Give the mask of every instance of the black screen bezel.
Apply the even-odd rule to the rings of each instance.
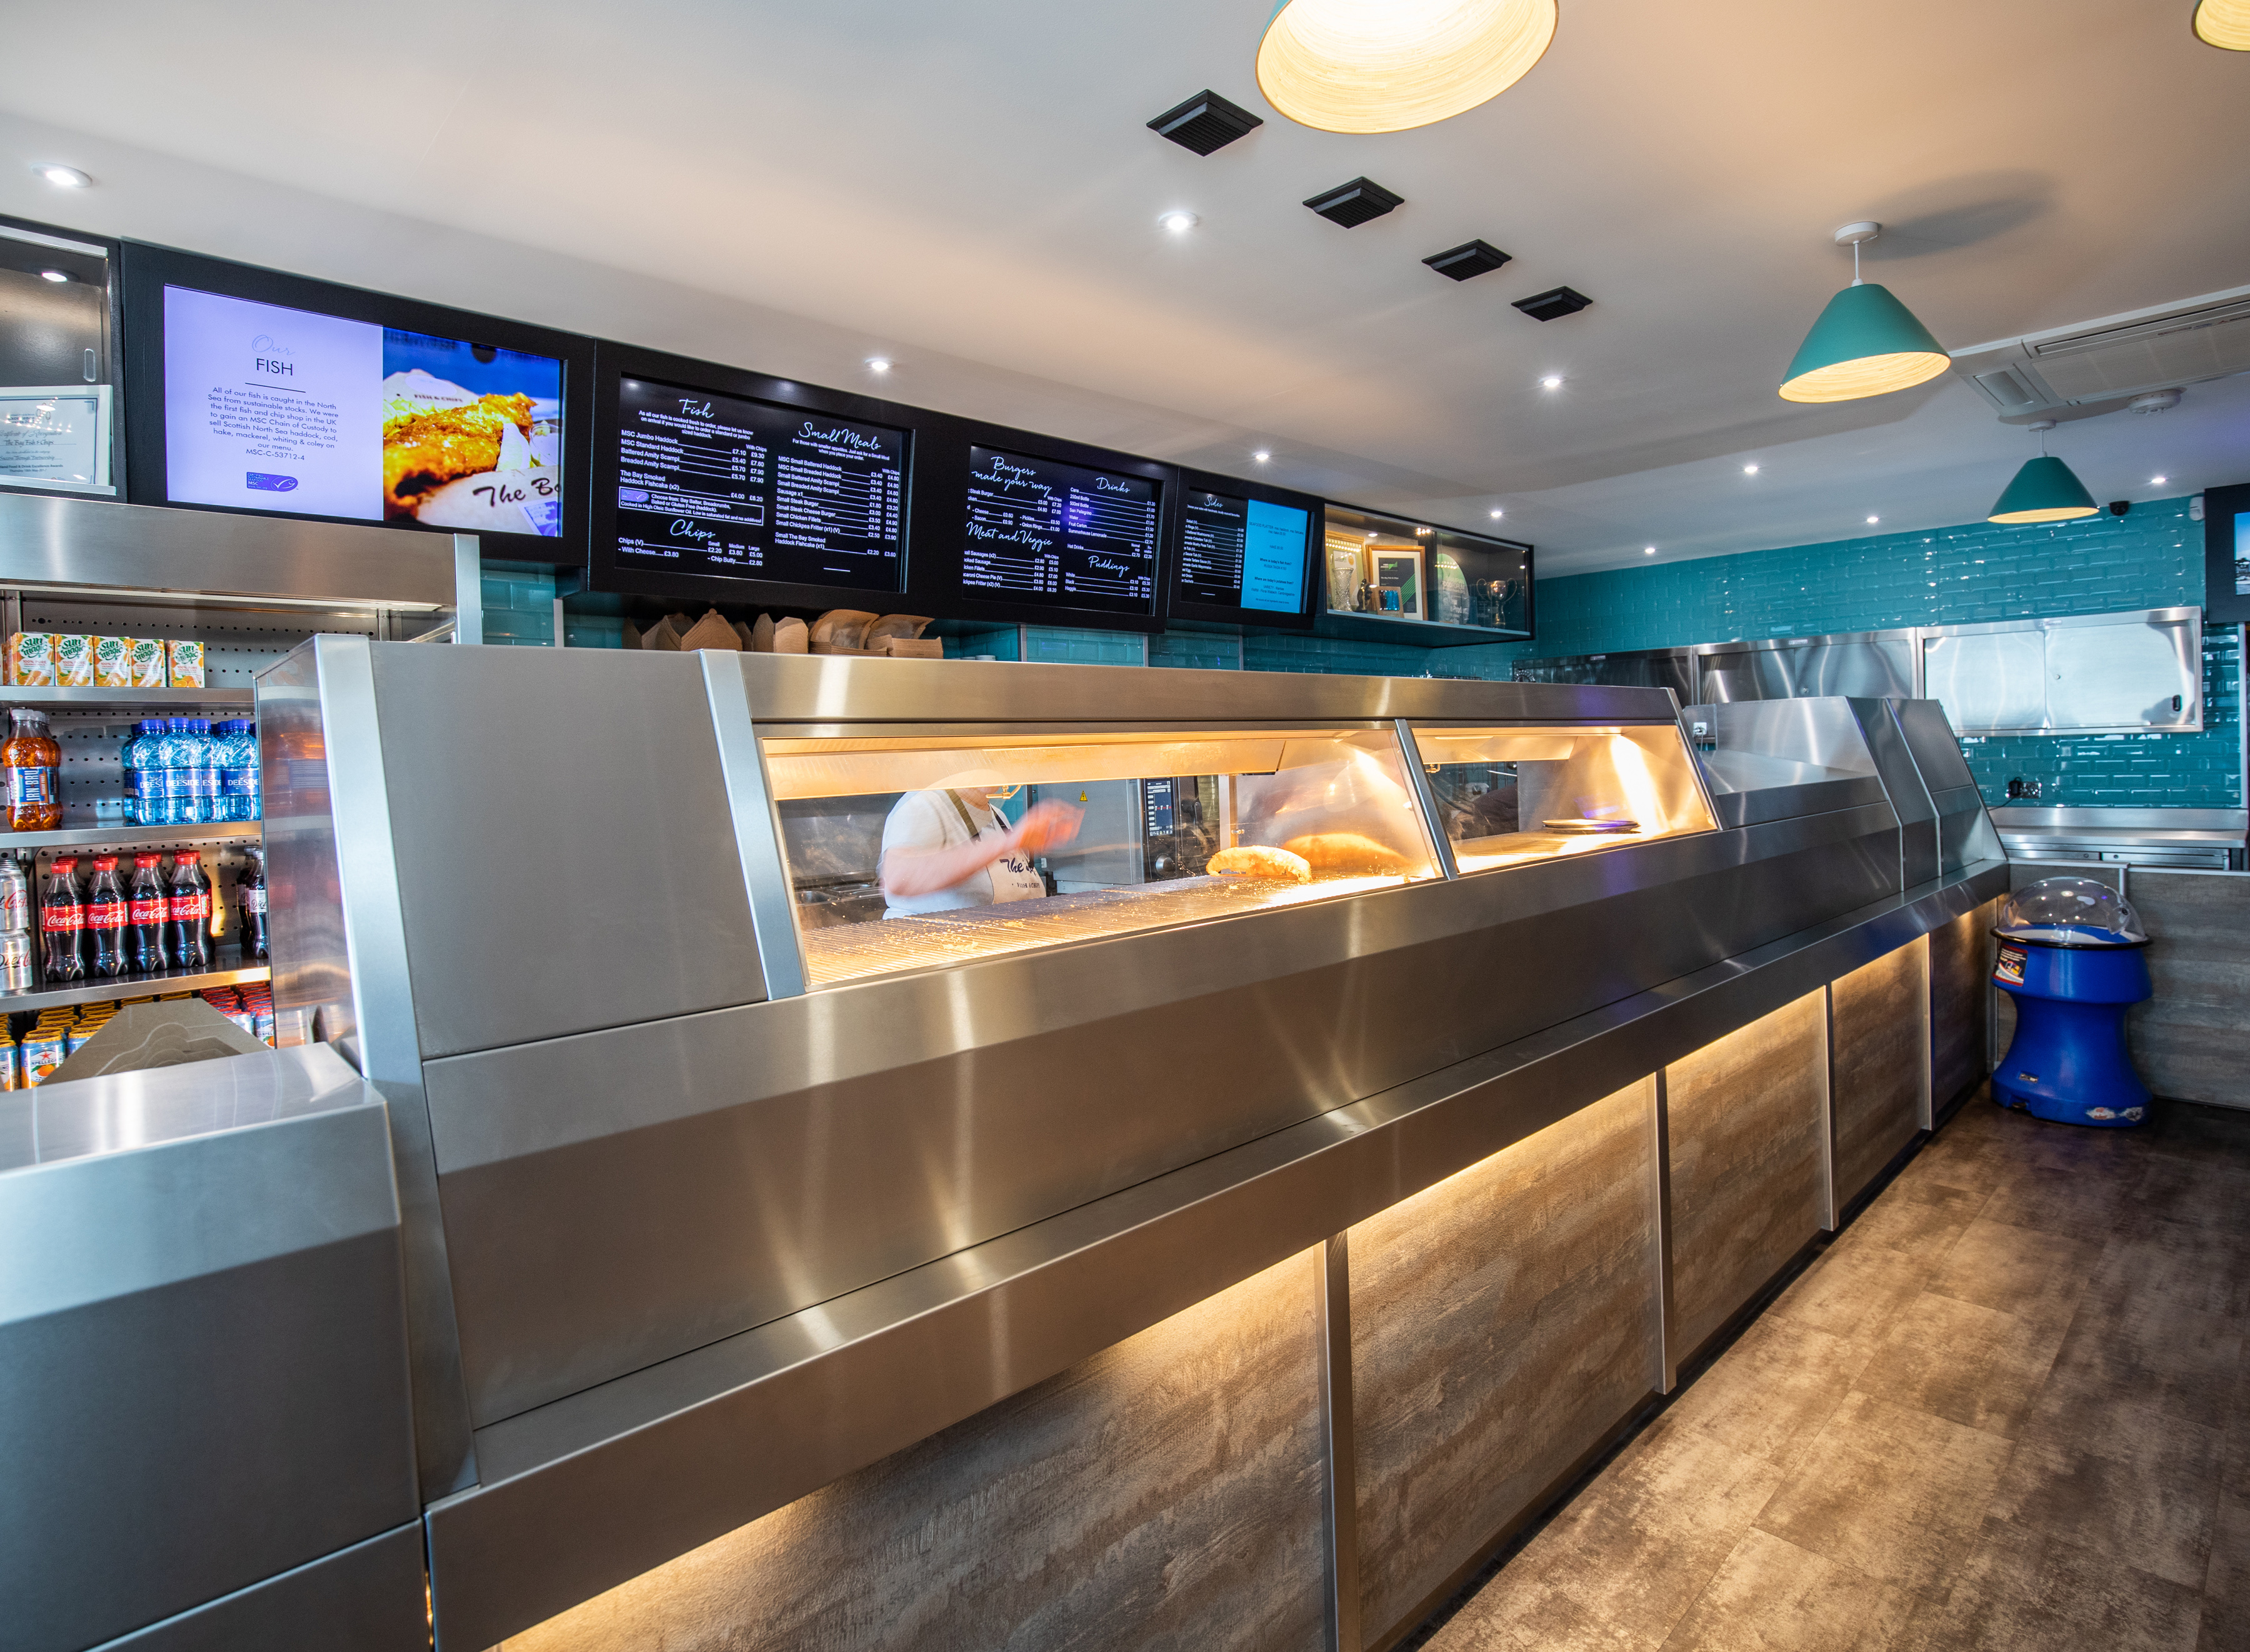
[[[2250,595],[2239,595],[2235,592],[2231,528],[2235,515],[2250,512],[2250,482],[2204,490],[2205,567],[2205,589],[2204,605],[2206,621],[2229,625],[2250,622]]]
[[[917,461],[928,415],[890,402],[603,340],[596,347],[594,434],[587,583],[590,591],[770,608],[821,610],[843,607],[885,614],[929,612],[911,600],[916,531]],[[901,511],[901,589],[894,591],[718,575],[677,573],[621,563],[617,551],[617,507],[622,425],[618,386],[626,377],[652,380],[686,390],[749,400],[895,429],[906,434]]]
[[[562,533],[556,537],[477,530],[480,554],[495,558],[572,568],[584,563],[587,542],[586,501],[593,448],[587,392],[594,379],[594,342],[591,338],[396,295],[128,240],[121,246],[128,499],[135,504],[451,536],[472,530],[428,526],[406,519],[359,518],[175,501],[169,496],[165,412],[164,287],[176,286],[249,301],[282,306],[345,320],[483,343],[558,360],[563,364],[563,475]]]
[[[1325,502],[1322,498],[1261,482],[1214,473],[1180,471],[1178,525],[1163,585],[1167,619],[1266,629],[1310,632],[1315,624],[1324,570],[1320,554],[1325,535]],[[1206,603],[1183,598],[1178,593],[1184,560],[1185,499],[1193,491],[1226,494],[1306,511],[1308,530],[1301,581],[1301,607],[1294,615],[1275,611]]]

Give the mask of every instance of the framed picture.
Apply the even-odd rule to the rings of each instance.
[[[79,384],[0,388],[0,485],[107,494],[115,493],[111,473],[112,387],[107,384]]]
[[[2205,494],[2205,611],[2207,623],[2233,625],[2250,621],[2250,483],[2206,489]]]
[[[1383,613],[1411,619],[1425,619],[1422,571],[1423,560],[1421,551],[1378,550],[1373,553],[1376,588]]]

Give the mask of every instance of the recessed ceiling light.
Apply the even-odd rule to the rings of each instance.
[[[1880,521],[1879,515],[1870,515],[1865,518],[1867,523],[1870,525],[1877,524]]]
[[[1743,466],[1743,473],[1750,475],[1755,475],[1759,473],[1760,467],[1756,462]]]
[[[1564,381],[1560,376],[1549,375],[1540,381],[1543,388],[1550,391],[1559,389]]]
[[[2150,478],[2150,485],[2164,485],[2167,482],[2168,479],[2165,475],[2159,474]]]
[[[1172,211],[1161,215],[1158,220],[1161,226],[1172,233],[1182,234],[1193,228],[1200,222],[1197,214],[1184,211]]]
[[[52,185],[60,188],[78,189],[89,186],[92,181],[88,174],[73,168],[52,163],[33,163],[31,169]]]
[[[888,372],[893,364],[889,358],[879,356],[867,358],[865,365],[871,370],[878,374]]]
[[[1262,464],[1269,461],[1271,458],[1270,451],[1261,449],[1253,453],[1253,457],[1254,461]]]
[[[48,269],[40,272],[41,279],[52,283],[67,283],[71,278],[66,273],[59,270]]]
[[[1500,508],[1493,508],[1489,514],[1492,519],[1498,520],[1503,518],[1504,511]]]
[[[1657,548],[1652,545],[1644,548],[1644,555],[1653,556],[1656,554]]]

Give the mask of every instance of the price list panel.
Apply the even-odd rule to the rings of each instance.
[[[1137,614],[1154,612],[1160,487],[1154,480],[972,446],[963,577],[964,590],[1000,600],[1046,601],[1073,608]]]
[[[1195,489],[1184,498],[1182,550],[1175,584],[1176,599],[1187,603],[1260,612],[1301,613],[1311,518],[1308,511],[1256,499]]]
[[[620,563],[691,574],[892,591],[902,588],[901,518],[907,432],[742,398],[627,378],[621,380],[617,554]]]

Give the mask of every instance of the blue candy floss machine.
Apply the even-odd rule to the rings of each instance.
[[[2014,1037],[1992,1081],[1995,1101],[2049,1121],[2109,1128],[2135,1125],[2145,1118],[2151,1095],[2132,1068],[2124,1023],[2129,1007],[2154,995],[2143,951],[2150,943],[2129,904],[2105,884],[2084,878],[2056,877],[2027,886],[2012,896],[1994,932],[1999,942],[1994,982],[2013,999],[2019,1014]]]

